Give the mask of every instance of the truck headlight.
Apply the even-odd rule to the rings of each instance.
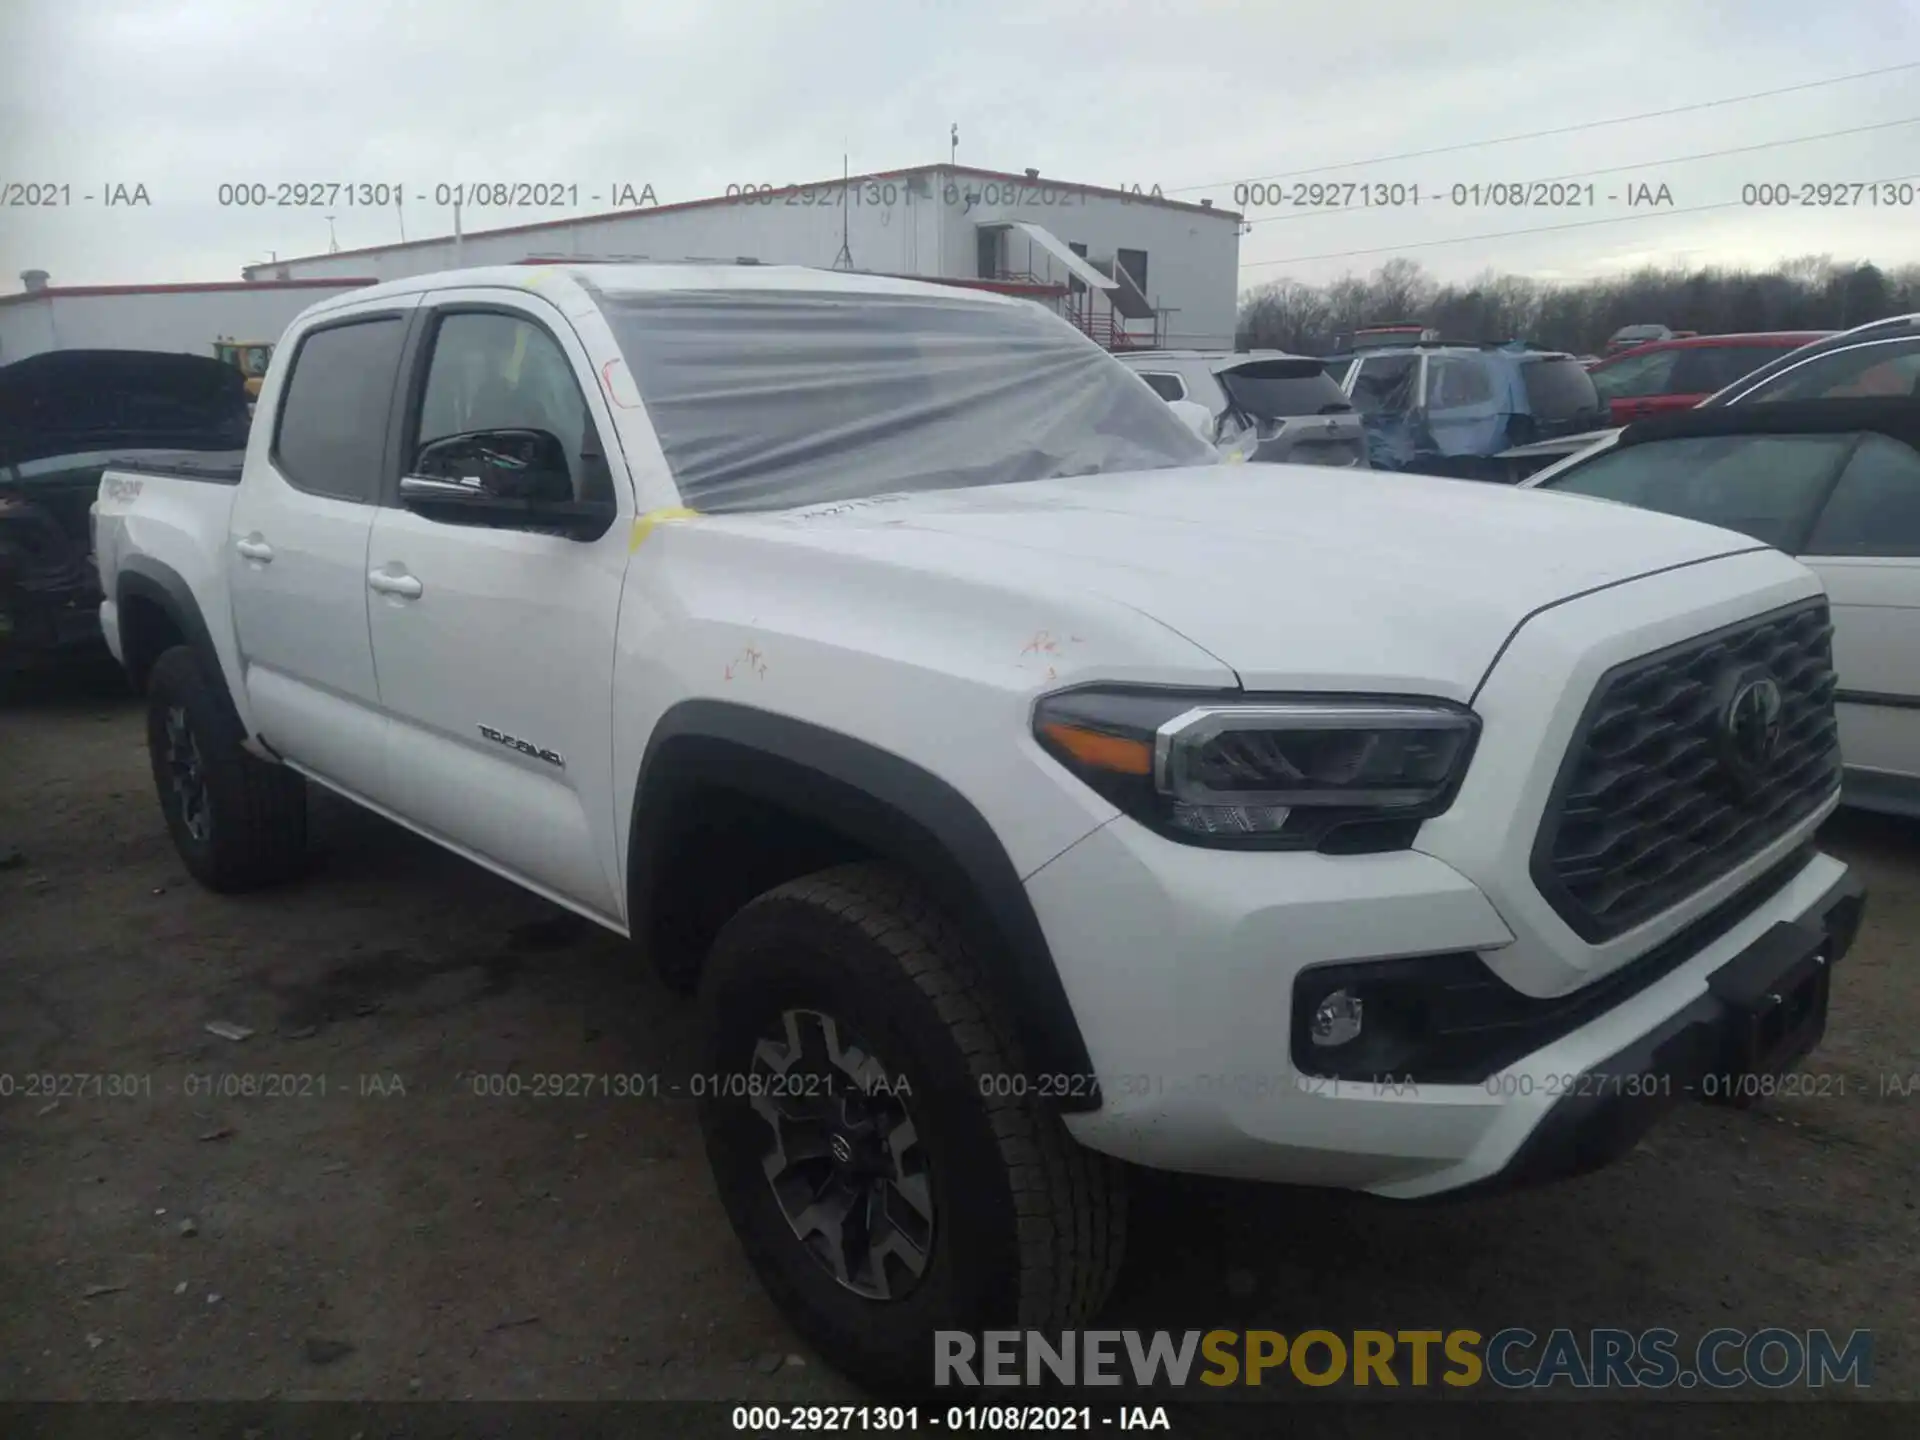
[[[1333,696],[1261,696],[1138,687],[1089,687],[1044,696],[1036,705],[1033,729],[1038,744],[1113,804],[1168,837],[1203,845],[1349,852],[1405,848],[1420,820],[1441,813],[1453,799],[1478,736],[1479,719],[1463,706],[1437,699]]]

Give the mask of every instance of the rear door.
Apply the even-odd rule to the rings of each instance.
[[[1426,424],[1436,450],[1442,458],[1456,460],[1491,456],[1503,447],[1507,421],[1487,366],[1476,357],[1460,355],[1430,356],[1427,367]]]
[[[396,809],[416,825],[547,895],[619,924],[624,888],[616,871],[611,726],[615,632],[633,503],[626,483],[615,484],[603,458],[616,432],[598,386],[579,383],[595,370],[574,330],[557,308],[519,291],[467,290],[435,293],[422,307],[398,449],[405,458],[436,438],[473,431],[532,426],[560,437],[579,499],[615,498],[621,517],[594,539],[567,538],[510,521],[484,524],[416,514],[398,504],[397,485],[376,518],[361,587],[373,587],[369,618],[382,702],[390,718],[388,750]]]
[[[1869,434],[1855,450],[1804,545],[1803,561],[1822,575],[1833,607],[1842,748],[1851,787],[1875,790],[1874,800],[1907,802],[1899,807],[1920,814],[1920,453],[1890,438]]]
[[[384,727],[368,628],[367,551],[376,505],[391,452],[390,428],[404,343],[417,295],[330,316],[302,332],[277,390],[262,397],[273,427],[262,456],[256,439],[229,518],[228,580],[247,698],[258,732],[278,751],[324,780],[364,798],[384,799]]]

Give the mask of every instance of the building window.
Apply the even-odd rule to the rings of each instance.
[[[977,262],[978,278],[990,280],[1000,279],[1004,268],[1003,257],[1005,232],[1003,228],[982,226],[977,229]]]
[[[1118,267],[1126,271],[1143,297],[1148,296],[1148,253],[1143,250],[1121,248],[1116,250],[1116,262]]]

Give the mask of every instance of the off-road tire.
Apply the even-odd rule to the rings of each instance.
[[[296,772],[253,756],[241,747],[246,736],[218,677],[210,675],[194,649],[184,645],[169,648],[153,663],[148,680],[148,747],[161,808],[178,853],[192,877],[213,891],[238,893],[291,878],[303,869],[306,858],[307,818],[305,781]],[[174,709],[183,711],[188,729],[200,753],[208,822],[204,839],[191,833],[172,782],[168,764],[168,718]]]
[[[832,1366],[881,1394],[917,1393],[932,1384],[935,1330],[1056,1329],[1081,1326],[1097,1312],[1111,1290],[1125,1251],[1126,1197],[1123,1167],[1075,1143],[1027,1073],[1013,1028],[983,982],[956,925],[910,878],[884,865],[861,863],[837,867],[777,887],[746,906],[721,929],[701,974],[702,1129],[723,1204],[763,1284],[789,1321]],[[924,1272],[912,1291],[891,1300],[870,1299],[846,1289],[804,1249],[773,1198],[755,1139],[770,1133],[745,1099],[712,1093],[749,1068],[755,1037],[774,1031],[784,1010],[817,1007],[860,1035],[890,1073],[911,1085],[910,1111],[927,1159],[935,1220]]]

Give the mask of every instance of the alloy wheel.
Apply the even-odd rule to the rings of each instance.
[[[926,1270],[934,1238],[935,1210],[931,1184],[904,1077],[894,1077],[864,1043],[829,1014],[803,1009],[782,1012],[779,1034],[758,1040],[747,1090],[750,1105],[770,1129],[761,1164],[781,1213],[804,1249],[843,1287],[869,1299],[892,1300],[910,1292]]]

